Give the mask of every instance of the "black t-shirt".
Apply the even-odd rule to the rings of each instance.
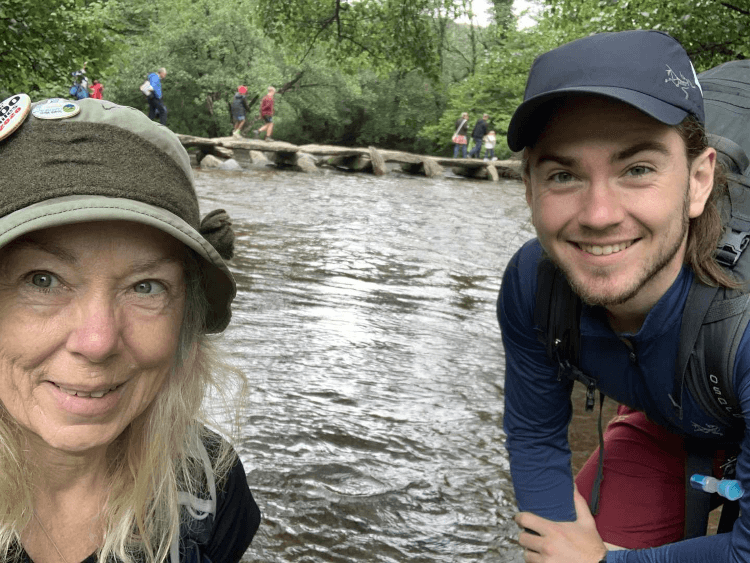
[[[249,546],[260,524],[261,514],[249,488],[245,472],[239,457],[224,482],[217,486],[217,514],[202,520],[188,520],[187,525],[181,526],[180,541],[180,563],[237,563]],[[92,554],[81,563],[96,563],[97,559],[96,554]],[[22,548],[22,560],[26,563],[34,563]],[[206,444],[209,457],[213,458],[211,444]]]

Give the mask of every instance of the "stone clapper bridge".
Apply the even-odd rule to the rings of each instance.
[[[241,168],[236,161],[253,165],[265,165],[272,163],[277,166],[307,172],[316,172],[319,166],[328,166],[358,172],[369,172],[380,176],[388,172],[387,163],[396,163],[404,172],[432,177],[441,177],[444,173],[443,167],[450,167],[454,174],[467,177],[497,181],[501,178],[521,180],[521,160],[507,160],[485,161],[481,159],[456,159],[413,154],[404,152],[370,148],[355,148],[321,145],[308,145],[298,146],[287,142],[233,137],[205,138],[177,134],[185,148],[196,147],[195,162],[203,168],[237,169]],[[229,159],[234,159],[235,163],[225,167],[224,162]]]

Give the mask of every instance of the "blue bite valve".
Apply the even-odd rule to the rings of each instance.
[[[716,493],[730,501],[737,500],[744,495],[744,491],[738,480],[725,479],[719,480],[713,477],[697,474],[693,474],[690,479],[690,483],[693,488],[710,493]]]

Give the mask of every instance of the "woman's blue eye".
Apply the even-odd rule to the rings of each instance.
[[[134,287],[135,293],[150,294],[155,294],[160,293],[166,290],[165,286],[161,283],[157,281],[153,280],[149,280],[145,281],[138,282]]]
[[[57,282],[56,278],[52,274],[44,272],[33,274],[31,279],[31,283],[35,286],[40,288],[47,289],[53,287]]]

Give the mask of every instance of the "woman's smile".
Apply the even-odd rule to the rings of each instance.
[[[48,382],[47,387],[52,395],[58,408],[68,414],[83,417],[103,417],[118,406],[123,394],[124,384],[106,390],[87,393],[82,391],[64,387]]]

